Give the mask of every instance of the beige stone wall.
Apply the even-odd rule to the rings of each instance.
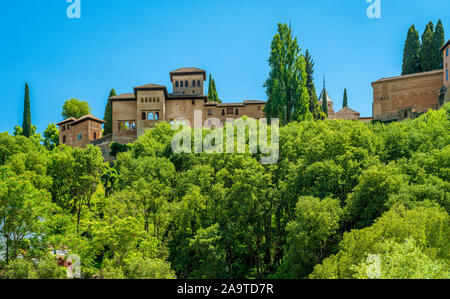
[[[204,104],[204,99],[170,99],[166,101],[166,107],[167,111],[165,120],[169,122],[172,121],[183,118],[188,120],[193,127],[194,121],[194,110],[203,110]]]
[[[136,130],[120,130],[120,124],[128,122],[136,122],[137,110],[137,103],[136,99],[131,101],[112,101],[112,109],[113,113],[112,117],[113,129],[113,141],[123,144],[134,142],[136,139],[137,134]]]
[[[163,90],[138,90],[137,93],[136,115],[137,133],[137,137],[141,136],[145,131],[147,129],[153,127],[155,123],[165,120],[166,109],[165,100],[165,95]]]
[[[203,95],[204,93],[204,78],[202,74],[189,75],[185,75],[182,74],[178,75],[173,75],[173,94],[178,95]],[[193,81],[197,83],[195,87],[193,85]],[[182,81],[183,82],[183,86],[182,88],[180,82]],[[186,88],[185,84],[187,80],[188,85]],[[200,81],[200,86],[197,86],[198,81]],[[178,87],[176,87],[176,82],[178,82]]]
[[[401,119],[425,112],[429,109],[438,109],[438,93],[442,86],[442,70],[436,71],[411,75],[380,80],[372,83],[373,89],[373,116],[374,120],[379,120],[384,121]]]
[[[264,104],[248,104],[244,106],[239,105],[222,107],[212,106],[205,105],[203,109],[202,115],[203,119],[203,125],[209,118],[216,118],[221,120],[222,124],[226,122],[227,119],[237,119],[246,116],[257,119],[264,118],[264,114],[263,110],[265,106]]]

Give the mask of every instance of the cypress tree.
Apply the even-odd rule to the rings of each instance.
[[[112,108],[111,103],[109,99],[110,98],[117,95],[114,89],[113,88],[110,92],[107,102],[106,109],[105,107],[105,112],[103,120],[105,121],[104,127],[104,131],[103,135],[107,135],[112,134]]]
[[[208,96],[208,100],[214,102],[220,102],[216,88],[215,82],[210,73],[209,80]]]
[[[402,75],[413,74],[421,71],[420,64],[420,43],[419,34],[414,25],[409,28],[408,32],[404,47],[403,58],[402,71]]]
[[[442,69],[443,67],[443,62],[441,49],[445,43],[445,34],[443,25],[441,20],[440,19],[436,25],[436,26],[434,34],[434,47],[433,52],[434,56],[433,67],[434,70]]]
[[[344,91],[343,102],[343,108],[349,107],[348,106],[348,99],[347,94],[347,90],[345,87]]]
[[[432,22],[430,22],[426,27],[424,32],[422,36],[422,44],[420,52],[420,60],[421,70],[425,72],[425,71],[429,71],[433,70],[434,62],[434,26]]]
[[[326,115],[328,118],[328,102],[326,96],[325,89],[324,87],[324,91],[322,97],[322,109],[323,111]]]
[[[23,131],[22,135],[29,138],[30,137],[32,133],[31,122],[31,112],[30,103],[29,88],[27,82],[25,85],[24,110],[23,113],[23,126],[22,124]]]
[[[315,119],[321,119],[322,114],[321,113],[320,107],[318,103],[317,95],[314,83],[314,66],[315,64],[308,50],[306,50],[305,55],[305,69],[307,76],[306,82],[306,86],[309,96],[309,110]]]

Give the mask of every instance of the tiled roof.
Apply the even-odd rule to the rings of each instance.
[[[84,121],[89,120],[95,121],[103,124],[104,122],[104,121],[98,118],[97,118],[90,114],[89,114],[85,116],[84,116],[73,122],[73,126],[74,125],[78,123],[80,123]]]
[[[438,70],[426,72],[423,72],[412,74],[407,75],[399,76],[384,78],[378,80],[372,83],[372,84],[387,81],[396,80],[400,79],[411,78],[426,75],[431,75],[444,72],[443,71],[443,69]]]
[[[199,72],[204,72],[206,71],[198,68],[192,67],[186,67],[184,68],[180,68],[171,72],[172,73],[184,73],[188,72],[186,73]]]
[[[113,100],[116,99],[133,99],[135,98],[135,94],[133,93],[123,93],[125,94],[122,94],[115,96],[109,98]]]
[[[72,117],[68,118],[56,124],[57,125],[59,126],[64,124],[69,123],[76,121],[76,119]]]
[[[337,112],[336,115],[340,114],[344,114],[349,113],[357,114],[359,115],[360,113],[350,108],[346,107],[344,107],[344,108]]]
[[[173,75],[184,74],[202,74],[203,76],[203,80],[206,80],[206,71],[198,68],[192,67],[184,67],[186,68],[181,68],[170,72],[170,78],[173,83]]]
[[[144,85],[136,87],[134,88],[136,89],[166,89],[166,87],[161,85],[151,83],[149,84]]]

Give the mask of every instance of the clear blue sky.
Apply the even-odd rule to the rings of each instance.
[[[245,99],[267,100],[263,84],[269,73],[268,62],[271,41],[276,31],[278,22],[290,22],[303,50],[309,49],[315,61],[315,80],[317,92],[322,90],[322,74],[326,74],[327,88],[334,102],[336,111],[341,108],[344,87],[348,89],[350,106],[366,117],[372,114],[372,93],[371,82],[381,78],[400,74],[403,45],[409,25],[416,24],[421,35],[427,22],[442,19],[445,29],[450,32],[450,15],[448,11],[448,0],[382,0],[382,19],[369,19],[366,14],[367,0],[218,0],[81,0],[82,14],[80,20],[70,20],[65,13],[68,5],[65,0],[29,0],[25,1],[0,1],[0,80],[1,102],[0,132],[13,130],[14,125],[22,123],[24,83],[28,81],[31,91],[32,121],[41,133],[49,123],[61,121],[62,106],[67,99],[74,98],[88,101],[93,109],[92,114],[102,118],[109,90],[113,88],[119,93],[132,92],[133,86],[154,83],[170,86],[169,71],[180,67],[193,66],[204,69],[215,77],[219,95],[225,102],[241,101]]]

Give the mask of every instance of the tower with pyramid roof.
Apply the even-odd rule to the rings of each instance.
[[[327,101],[328,105],[328,118],[332,119],[335,115],[335,112],[333,108],[333,102],[330,97],[326,89],[326,86],[325,77],[324,75],[323,84],[323,89],[318,99],[319,99],[319,103],[320,107],[322,107],[324,98]]]

